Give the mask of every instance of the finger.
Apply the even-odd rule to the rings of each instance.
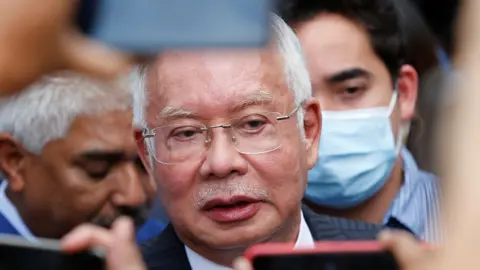
[[[122,216],[117,219],[113,224],[112,230],[116,236],[120,239],[128,241],[133,241],[134,239],[134,227],[133,222],[130,218]]]
[[[141,254],[136,245],[134,237],[134,228],[133,223],[131,219],[127,217],[119,217],[114,223],[112,229],[114,236],[113,243],[110,249],[108,261],[108,269],[126,269],[130,270],[145,269]]]
[[[66,35],[63,41],[62,47],[64,51],[63,55],[65,59],[65,64],[66,68],[89,75],[102,78],[112,78],[118,74],[125,73],[129,70],[131,62],[127,56],[114,49],[94,41],[84,36],[77,32],[72,30],[72,32]]]
[[[421,244],[409,233],[401,231],[391,231],[387,230],[380,233],[379,240],[383,247],[393,253],[396,259],[400,265],[405,266],[419,260],[426,252],[423,248]]]
[[[242,257],[235,259],[232,265],[233,266],[233,270],[253,270],[253,268],[248,260]]]
[[[82,225],[75,229],[70,233],[65,236],[61,241],[61,246],[64,251],[69,252],[76,252],[80,251],[85,250],[91,247],[98,246],[108,247],[112,243],[113,239],[112,235],[105,229],[96,226],[90,225]]]

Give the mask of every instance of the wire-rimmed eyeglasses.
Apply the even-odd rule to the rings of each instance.
[[[228,124],[221,124],[210,126],[206,126],[202,124],[179,124],[159,126],[152,129],[145,129],[142,134],[149,153],[154,156],[155,160],[163,164],[169,164],[180,163],[189,159],[199,157],[205,153],[213,139],[211,129],[220,128],[228,129],[230,133],[233,146],[239,153],[251,155],[267,153],[275,150],[279,148],[283,139],[279,131],[278,122],[289,119],[296,114],[302,104],[299,104],[289,115],[283,115],[278,112],[271,112],[255,113],[231,119]]]

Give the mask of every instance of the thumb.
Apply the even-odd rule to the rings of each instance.
[[[114,49],[90,39],[87,37],[76,31],[73,30],[67,34],[66,34],[62,42],[63,57],[65,68],[89,75],[102,78],[112,78],[121,73],[129,70],[131,62],[128,56]]]
[[[418,262],[421,258],[425,256],[426,251],[422,246],[411,234],[404,232],[383,231],[379,236],[379,240],[383,247],[387,250],[393,253],[394,257],[403,268],[411,267],[414,263]]]

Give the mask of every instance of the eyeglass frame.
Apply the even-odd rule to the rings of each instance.
[[[211,138],[208,137],[208,131],[217,128],[222,128],[226,129],[228,128],[232,128],[232,124],[220,124],[208,126],[202,124],[197,125],[203,127],[199,127],[201,131],[207,133],[207,140],[204,142],[207,144],[211,142]],[[293,117],[299,110],[303,106],[304,102],[303,100],[299,105],[294,108],[289,114],[283,115],[279,112],[267,112],[270,113],[277,113],[281,115],[275,118],[278,121],[287,120]],[[151,128],[143,128],[141,135],[143,140],[150,138],[155,138],[155,134],[153,131],[158,128],[169,126],[170,125],[164,125]],[[177,162],[173,162],[171,163],[159,161],[154,154],[154,159],[159,163],[168,165],[171,164],[177,164]],[[251,153],[243,153],[244,154],[251,155],[267,153],[279,148],[280,144],[277,148],[263,152],[253,154]],[[260,113],[254,113],[244,116],[245,117],[252,115],[258,114]],[[148,145],[147,147],[147,151],[150,151]],[[237,152],[242,153],[242,152],[237,150]]]

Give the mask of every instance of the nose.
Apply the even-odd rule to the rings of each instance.
[[[205,159],[201,166],[200,171],[201,176],[205,178],[206,177],[213,176],[217,178],[224,178],[233,173],[236,173],[242,175],[248,171],[248,164],[241,154],[236,151],[232,143],[232,137],[228,129],[219,128],[212,130],[212,136],[209,148],[207,151]]]
[[[137,207],[142,206],[147,203],[148,198],[146,192],[142,183],[142,178],[140,173],[134,164],[125,164],[121,171],[120,171],[117,179],[116,180],[117,184],[117,188],[115,193],[112,198],[114,204],[118,206],[131,207]]]

